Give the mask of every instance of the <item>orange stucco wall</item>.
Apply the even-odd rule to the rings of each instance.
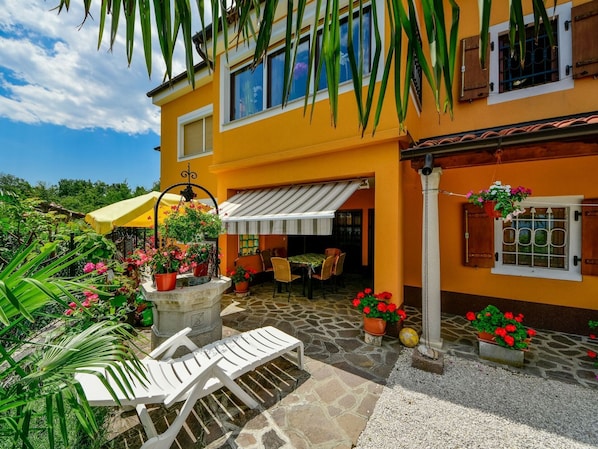
[[[461,206],[467,201],[463,196],[469,191],[485,188],[495,180],[531,188],[534,196],[584,195],[588,198],[598,197],[598,187],[592,174],[598,170],[598,157],[581,157],[577,158],[532,162],[504,164],[493,166],[444,170],[440,178],[439,213],[440,241],[441,290],[479,295],[598,310],[596,295],[598,288],[598,277],[584,276],[582,282],[491,274],[490,268],[472,268],[463,265],[464,241]],[[405,285],[421,287],[421,219],[404,221],[403,247],[405,252]],[[406,163],[402,163],[403,187],[402,195],[405,209],[410,211],[409,216],[421,217],[422,211],[421,180],[419,175]]]

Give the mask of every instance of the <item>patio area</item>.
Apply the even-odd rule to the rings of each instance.
[[[198,402],[173,448],[288,448],[351,449],[363,431],[388,378],[403,348],[397,339],[384,337],[381,348],[364,343],[361,319],[349,300],[367,284],[360,276],[346,277],[345,286],[335,293],[327,291],[324,299],[318,287],[314,292],[314,299],[307,300],[296,285],[289,301],[286,293],[279,293],[272,299],[273,284],[268,282],[251,287],[250,296],[238,297],[233,293],[225,295],[222,303],[223,336],[267,325],[272,325],[302,340],[305,345],[305,370],[299,370],[293,363],[280,358],[240,378],[241,387],[253,394],[261,405],[255,410],[250,410],[225,391],[220,391]],[[524,368],[507,368],[542,377],[577,383],[590,388],[598,388],[596,372],[586,354],[587,349],[596,349],[596,344],[588,341],[587,337],[539,330],[527,355]],[[442,314],[442,336],[446,353],[478,360],[475,334],[464,317]],[[143,432],[135,413],[115,411],[111,421],[108,448],[139,448]],[[176,406],[169,410],[157,407],[152,411],[159,433],[176,414]],[[421,331],[421,315],[418,309],[408,308],[406,325]]]

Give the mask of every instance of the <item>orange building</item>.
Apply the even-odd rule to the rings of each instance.
[[[557,47],[552,48],[543,32],[536,40],[530,33],[525,65],[508,49],[508,6],[495,5],[491,19],[488,67],[482,71],[479,64],[477,1],[461,1],[459,73],[455,88],[454,118],[437,114],[432,95],[416,68],[413,74],[410,108],[405,128],[399,128],[390,91],[376,133],[361,137],[348,66],[342,66],[338,126],[332,127],[326,91],[319,91],[314,110],[304,114],[302,94],[305,90],[306,49],[300,44],[289,104],[281,109],[281,69],[284,46],[284,22],[276,22],[268,55],[254,71],[248,70],[253,48],[241,45],[226,57],[220,54],[214,72],[199,65],[194,90],[182,76],[147,93],[162,111],[161,187],[181,182],[180,174],[188,165],[199,175],[195,181],[212,191],[221,205],[233,197],[245,199],[238,216],[224,216],[228,231],[221,241],[224,267],[231,268],[238,254],[250,254],[257,249],[284,248],[287,253],[311,252],[333,245],[347,250],[346,271],[371,273],[375,290],[393,292],[395,301],[419,305],[431,295],[443,311],[458,313],[479,309],[489,303],[526,314],[526,325],[585,334],[588,319],[598,318],[598,245],[595,226],[598,186],[592,174],[598,170],[598,14],[598,1],[558,1],[552,21]],[[523,202],[527,212],[508,222],[486,217],[481,209],[467,203],[465,193],[482,189],[497,181],[532,188],[532,195]],[[266,195],[278,208],[276,215],[258,207],[260,195]],[[371,9],[366,9],[363,37],[371,44]],[[291,194],[308,188],[302,199],[285,202],[282,191]],[[428,176],[421,173],[426,155],[434,168]],[[382,23],[387,14],[380,1],[376,10]]]

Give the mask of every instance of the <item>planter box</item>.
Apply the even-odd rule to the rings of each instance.
[[[497,345],[498,344],[479,339],[479,358],[516,367],[524,367],[524,351],[515,349],[510,349]]]

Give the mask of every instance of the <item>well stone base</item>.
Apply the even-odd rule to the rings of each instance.
[[[201,347],[222,338],[222,320],[220,316],[222,295],[231,285],[230,279],[225,277],[213,279],[209,282],[199,285],[180,287],[181,283],[177,282],[176,290],[158,292],[150,282],[142,283],[142,292],[145,299],[153,303],[153,322],[151,340],[151,346],[152,350],[170,337],[186,327],[190,327],[191,331],[187,336],[197,345]],[[186,352],[183,348],[181,352]]]

